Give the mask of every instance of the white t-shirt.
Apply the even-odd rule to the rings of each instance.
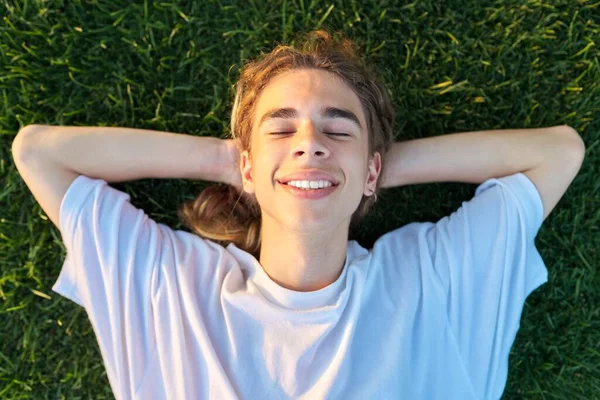
[[[283,288],[271,280],[254,257],[232,244],[224,247],[185,231],[172,229],[153,220],[130,203],[130,196],[99,180],[80,175],[68,189],[60,207],[60,231],[68,254],[53,290],[85,308],[97,338],[112,389],[117,399],[366,399],[500,399],[507,380],[509,353],[517,333],[525,298],[547,280],[547,268],[533,242],[542,223],[542,201],[533,183],[522,172],[479,184],[472,199],[438,222],[409,223],[380,237],[369,251],[353,240],[348,241],[346,263],[340,277],[328,287],[312,292],[299,292]]]

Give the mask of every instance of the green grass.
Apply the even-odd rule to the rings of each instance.
[[[539,232],[535,242],[549,270],[549,281],[528,298],[511,356],[505,399],[600,399],[600,235],[600,157],[598,153],[600,98],[600,4],[596,0],[528,1],[426,1],[400,5],[387,1],[322,2],[307,0],[230,2],[210,1],[131,4],[125,1],[30,1],[3,1],[0,9],[0,399],[113,398],[93,330],[82,308],[50,291],[66,255],[59,232],[46,217],[14,167],[10,146],[19,128],[28,124],[126,126],[225,138],[232,102],[229,89],[236,79],[241,62],[293,36],[294,32],[323,26],[343,31],[360,45],[366,59],[379,70],[391,91],[397,114],[397,141],[473,130],[536,127],[567,124],[579,131],[587,146],[586,160],[578,176]],[[368,248],[383,233],[414,221],[436,221],[453,211],[474,194],[475,185],[463,183],[438,183],[390,189],[358,232],[350,236]],[[175,210],[184,199],[191,198],[210,183],[175,180],[142,180],[112,185],[132,194],[132,203],[156,220],[181,230]],[[431,87],[448,80],[452,85],[436,89]]]

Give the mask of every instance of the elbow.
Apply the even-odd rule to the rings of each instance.
[[[47,127],[44,125],[35,124],[31,124],[23,127],[19,130],[13,141],[12,145],[11,150],[14,156],[20,155],[32,148],[36,134],[45,129]]]
[[[562,125],[564,134],[568,138],[570,145],[569,147],[571,154],[582,163],[585,157],[586,149],[585,143],[583,139],[579,133],[573,128],[568,125]]]
[[[35,124],[30,124],[20,128],[20,129],[17,135],[30,136],[35,133],[38,132],[45,130],[49,127],[49,125]]]
[[[27,143],[29,143],[29,139],[26,140],[26,136],[30,136],[29,131],[26,127],[21,128],[15,136],[12,143],[11,150],[12,153],[15,158],[21,155],[26,147]]]

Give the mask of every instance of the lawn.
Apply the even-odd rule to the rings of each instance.
[[[531,128],[567,124],[579,131],[587,146],[586,158],[578,176],[540,230],[535,242],[549,270],[549,281],[528,297],[512,352],[504,399],[600,399],[600,211],[600,128],[600,4],[597,0],[527,1],[425,1],[402,4],[386,1],[315,1],[311,0],[222,2],[218,1],[161,2],[95,1],[6,1],[0,3],[0,352],[0,399],[113,398],[92,327],[83,308],[51,291],[66,254],[59,231],[50,223],[15,169],[10,147],[19,128],[32,123],[59,125],[122,126],[227,138],[233,86],[243,60],[268,51],[278,42],[289,40],[296,32],[321,26],[342,31],[357,42],[366,60],[378,70],[389,89],[397,112],[395,139],[403,140],[485,129]],[[368,248],[384,233],[413,221],[439,221],[473,196],[476,185],[456,182],[392,188],[380,198],[372,215],[350,237]],[[147,179],[111,185],[132,195],[131,202],[155,220],[181,230],[176,213],[178,205],[212,183],[195,181]]]

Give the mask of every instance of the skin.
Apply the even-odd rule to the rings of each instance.
[[[287,289],[303,292],[320,290],[334,283],[341,274],[345,263],[350,221],[363,195],[373,195],[381,168],[381,155],[377,152],[368,160],[368,134],[365,117],[359,99],[352,89],[332,73],[314,69],[296,69],[279,75],[271,80],[259,97],[253,123],[251,144],[252,158],[246,150],[240,154],[240,169],[244,192],[255,194],[262,212],[262,242],[259,262],[273,281]],[[301,199],[288,192],[276,180],[297,171],[315,168],[326,171],[337,178],[339,185],[330,195],[320,199]],[[361,127],[344,118],[321,118],[320,109],[325,106],[351,110],[359,119]],[[299,118],[279,118],[270,120],[259,127],[259,121],[267,111],[285,107],[296,108]],[[348,133],[350,137],[329,135],[325,133]],[[292,132],[284,135],[270,135],[274,132]]]

